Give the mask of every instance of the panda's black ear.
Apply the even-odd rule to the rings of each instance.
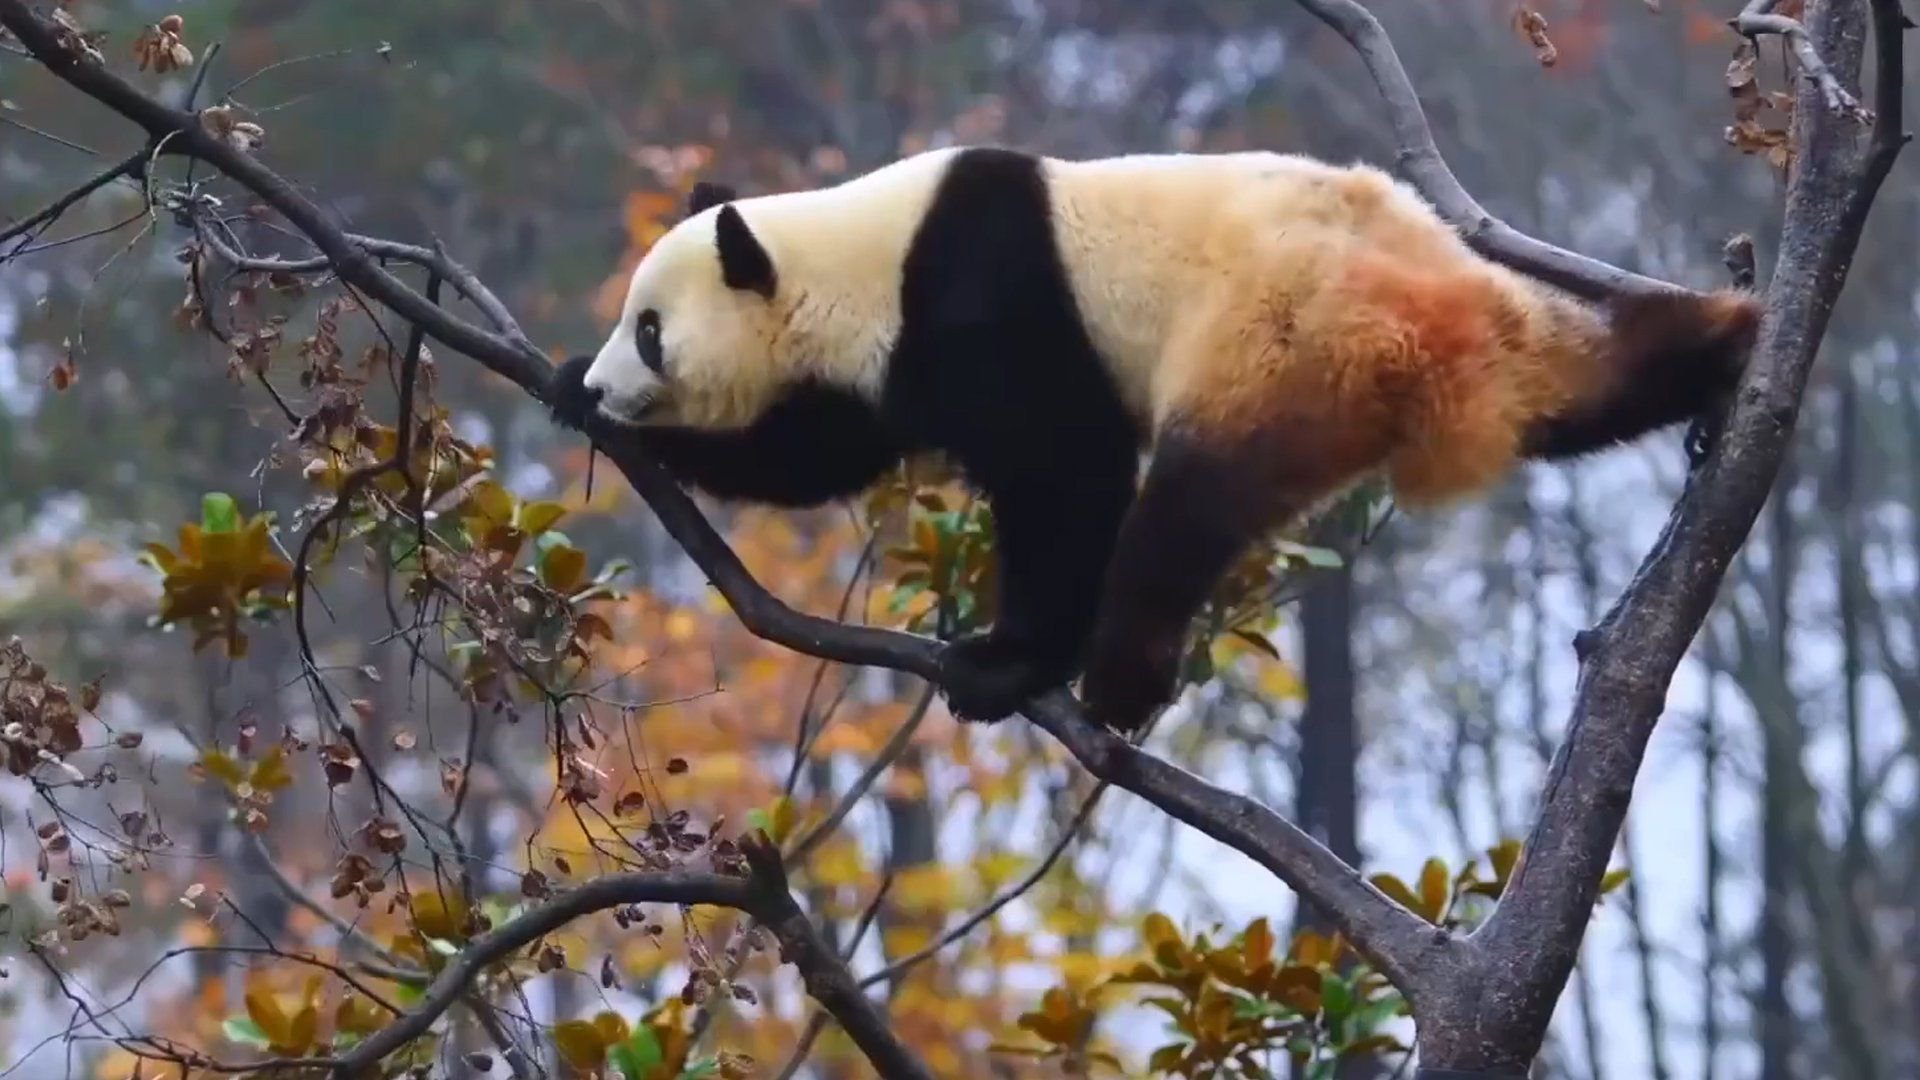
[[[733,205],[722,206],[716,220],[717,247],[724,281],[730,288],[755,292],[765,298],[772,299],[776,284],[776,272],[770,257]]]
[[[704,181],[700,181],[695,183],[689,195],[687,210],[689,216],[696,215],[713,206],[734,201],[737,197],[737,191],[730,186]]]

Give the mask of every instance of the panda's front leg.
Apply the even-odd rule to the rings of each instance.
[[[992,722],[1017,712],[1030,698],[1069,681],[1074,676],[1098,607],[1101,581],[1134,489],[1130,470],[1088,470],[1076,476],[1043,477],[1030,474],[1015,482],[994,484],[986,490],[996,524],[998,568],[997,617],[991,631],[961,638],[944,647],[940,660],[940,680],[952,713],[964,720]]]

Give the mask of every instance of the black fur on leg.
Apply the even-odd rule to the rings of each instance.
[[[942,650],[942,681],[952,713],[962,720],[990,722],[1006,718],[1032,698],[1073,678],[1097,612],[1104,573],[1134,489],[1130,457],[1117,457],[1104,468],[1087,462],[1076,487],[1057,486],[1043,479],[1008,483],[989,495],[997,528],[999,569],[998,594],[999,615],[990,633],[959,639]]]
[[[1137,501],[1127,516],[1107,573],[1104,599],[1088,650],[1081,696],[1092,719],[1122,734],[1133,734],[1176,696],[1180,660],[1194,619],[1232,562],[1263,532],[1292,512],[1291,500],[1282,496],[1258,457],[1215,452],[1194,438],[1170,431],[1158,447]]]

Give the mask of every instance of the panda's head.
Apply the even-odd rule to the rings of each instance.
[[[655,242],[634,271],[619,320],[584,377],[584,384],[605,416],[625,424],[715,428],[741,427],[758,418],[800,374],[808,348],[794,325],[794,299],[784,294],[772,255],[746,219],[759,199],[737,205],[729,188],[698,184],[689,205],[690,215]]]

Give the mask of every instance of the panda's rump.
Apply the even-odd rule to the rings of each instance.
[[[1181,317],[1154,378],[1156,428],[1179,427],[1219,442],[1271,472],[1290,502],[1318,499],[1376,469],[1387,469],[1399,497],[1427,503],[1475,490],[1500,477],[1517,459],[1519,434],[1536,406],[1535,389],[1514,376],[1528,369],[1510,362],[1519,317],[1497,279],[1468,260],[1422,260],[1419,266],[1347,231],[1298,229],[1250,246],[1243,274],[1223,281]]]

